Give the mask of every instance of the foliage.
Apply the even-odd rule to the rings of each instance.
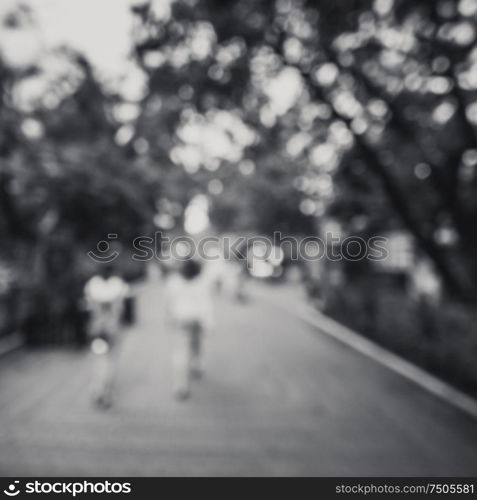
[[[191,112],[205,118],[215,110],[227,110],[237,114],[256,134],[253,143],[246,146],[235,164],[243,157],[253,160],[257,168],[251,183],[266,177],[270,161],[288,167],[289,176],[297,181],[289,184],[289,193],[299,189],[307,215],[340,217],[346,231],[355,231],[357,216],[361,230],[367,234],[403,227],[414,237],[422,252],[432,260],[450,292],[461,298],[475,300],[477,271],[473,255],[476,241],[475,168],[477,161],[475,129],[476,11],[471,1],[410,2],[406,0],[309,1],[299,0],[225,2],[184,0],[173,2],[170,15],[157,15],[154,3],[141,3],[134,9],[138,19],[136,55],[149,77],[148,101],[162,95],[175,110],[162,115],[170,132],[168,147],[182,143],[173,133]],[[254,198],[252,184],[235,183],[239,197]],[[213,176],[217,166],[204,168]],[[172,163],[181,164],[180,159],[172,157]],[[270,180],[270,192],[277,186]],[[250,201],[252,215],[256,206]]]
[[[125,240],[150,229],[158,187],[157,175],[145,165],[128,156],[126,151],[115,142],[115,134],[120,125],[114,120],[113,110],[120,98],[107,92],[96,78],[93,70],[84,57],[69,48],[44,56],[62,70],[53,76],[42,59],[19,69],[0,62],[1,131],[0,160],[0,198],[2,206],[0,213],[0,235],[4,244],[0,249],[2,268],[8,269],[9,275],[2,287],[4,294],[16,294],[20,307],[14,327],[25,329],[31,339],[62,337],[51,332],[72,329],[75,325],[87,259],[86,252],[112,232]],[[14,29],[21,29],[25,12],[20,8]]]
[[[64,278],[81,283],[83,252],[109,233],[118,233],[127,242],[132,236],[152,230],[154,216],[166,214],[180,230],[185,207],[197,193],[207,193],[211,201],[211,217],[218,230],[269,233],[278,230],[297,235],[314,234],[332,218],[340,220],[344,233],[368,236],[398,229],[408,231],[442,277],[450,296],[474,303],[477,296],[476,168],[477,10],[474,0],[314,0],[176,0],[171,2],[138,0],[132,9],[135,20],[132,75],[145,86],[134,98],[105,86],[84,56],[65,46],[28,63],[16,64],[3,54],[0,60],[0,236],[10,244],[0,247],[0,256],[6,268],[14,270],[14,280],[38,292],[46,287],[53,297],[64,296]],[[23,6],[3,20],[9,31],[28,29],[34,22],[34,15]],[[55,247],[62,256],[50,258]]]
[[[477,372],[474,361],[477,350],[477,338],[475,334],[476,317],[474,311],[454,302],[442,304],[438,307],[414,302],[403,292],[397,294],[395,288],[381,287],[372,295],[372,309],[369,298],[358,283],[341,288],[330,295],[331,299],[326,306],[325,312],[339,321],[361,333],[446,380],[473,394],[477,394]]]

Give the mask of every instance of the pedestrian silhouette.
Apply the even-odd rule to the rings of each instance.
[[[93,384],[93,395],[94,401],[100,408],[107,408],[112,405],[115,367],[121,333],[121,320],[124,310],[124,300],[128,294],[129,287],[124,280],[115,273],[112,265],[104,265],[98,274],[94,275],[85,285],[85,296],[90,319],[88,330],[91,341],[91,350],[94,355]]]
[[[191,380],[201,378],[204,370],[203,361],[204,334],[213,327],[213,284],[208,274],[203,271],[203,265],[197,260],[187,260],[180,265],[178,270],[170,274],[166,283],[166,312],[168,323],[174,334],[173,347],[173,366],[174,388],[176,396],[180,399],[187,399],[190,394]]]

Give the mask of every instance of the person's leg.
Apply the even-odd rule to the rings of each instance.
[[[203,332],[200,323],[197,322],[192,325],[190,335],[190,350],[191,354],[190,361],[190,372],[192,377],[197,378],[201,378],[203,374]]]
[[[173,360],[173,375],[174,391],[177,397],[181,399],[187,398],[190,394],[190,335],[186,328],[182,328],[174,333]]]
[[[114,375],[115,353],[110,343],[103,339],[97,338],[99,339],[94,339],[91,346],[94,357],[93,380],[93,395],[95,403],[103,407],[109,407],[112,403],[112,396]]]
[[[236,296],[236,300],[240,303],[246,303],[248,298],[245,290],[246,280],[246,275],[244,270],[240,270],[238,273],[237,278]]]

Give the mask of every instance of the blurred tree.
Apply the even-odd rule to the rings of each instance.
[[[84,252],[109,233],[117,233],[126,240],[142,232],[151,232],[153,219],[159,227],[180,227],[184,208],[197,192],[207,192],[211,200],[211,217],[219,230],[270,233],[276,230],[302,235],[316,232],[322,217],[338,217],[347,233],[369,235],[405,228],[435,265],[451,293],[474,302],[477,297],[476,227],[477,105],[477,9],[476,0],[318,0],[241,0],[208,0],[135,1],[135,33],[133,78],[145,81],[145,91],[134,97],[107,90],[83,55],[65,47],[42,54],[33,40],[25,54],[9,54],[20,34],[34,32],[34,15],[23,6],[3,18],[5,33],[13,35],[11,44],[4,36],[0,56],[0,236],[10,244],[0,247],[1,258],[40,296],[46,284],[58,305],[84,258]],[[77,289],[66,302],[73,303]]]
[[[271,3],[239,2],[178,2],[171,2],[169,11],[161,2],[138,3],[134,9],[137,18],[136,35],[136,53],[138,62],[148,76],[149,86],[136,132],[130,143],[143,138],[150,146],[149,154],[162,169],[162,175],[170,197],[184,206],[196,192],[209,190],[212,199],[211,218],[219,230],[271,233],[276,230],[305,234],[315,230],[313,218],[299,210],[301,197],[292,184],[298,170],[294,162],[273,149],[272,140],[280,150],[280,129],[268,130],[260,121],[259,104],[266,104],[266,99],[254,82],[253,58],[265,42],[263,26],[272,21],[275,12]]]
[[[0,103],[2,110],[0,122],[0,188],[1,192],[0,233],[2,240],[9,243],[1,246],[0,257],[14,272],[16,286],[21,289],[23,296],[20,322],[32,341],[58,340],[65,336],[73,336],[79,312],[78,306],[85,269],[93,267],[85,254],[110,233],[116,233],[120,239],[128,243],[134,236],[151,230],[155,201],[159,187],[158,176],[149,166],[128,155],[126,150],[115,141],[120,124],[114,118],[114,111],[123,104],[121,96],[106,92],[86,59],[69,48],[61,48],[18,66],[9,63],[8,53],[3,52],[0,61]],[[30,30],[31,15],[21,7],[5,19],[8,30]]]
[[[253,201],[246,204],[257,218],[256,227],[271,228],[298,209],[306,216],[337,214],[346,226],[365,233],[382,232],[402,227],[411,233],[422,251],[432,260],[450,292],[464,299],[477,299],[476,229],[475,176],[477,153],[475,137],[477,55],[475,51],[477,8],[473,0],[414,1],[402,0],[308,1],[304,0],[250,1],[176,0],[165,9],[162,2],[138,2],[134,9],[137,18],[136,57],[149,78],[149,94],[145,101],[144,114],[151,117],[150,100],[164,99],[167,111],[157,112],[155,120],[167,120],[167,141],[157,147],[164,153],[187,147],[187,142],[178,132],[191,114],[206,120],[219,109],[234,114],[254,132],[252,144],[245,144],[236,160],[209,164],[192,149],[187,156],[170,155],[171,164],[181,165],[194,175],[211,170],[211,176],[220,176],[219,165],[239,165],[242,158],[251,159],[256,167],[249,184],[239,180],[227,183],[224,197],[237,188],[240,197],[251,201],[262,179],[268,177],[270,160],[278,165],[288,165],[288,194],[280,190],[280,174],[268,183],[268,194],[261,197],[261,211]],[[231,216],[234,208],[225,199],[216,204]],[[274,192],[280,193],[283,210],[273,210]],[[288,214],[284,199],[297,201]],[[301,191],[301,199],[292,194]]]

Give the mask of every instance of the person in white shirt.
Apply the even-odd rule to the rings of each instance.
[[[203,272],[203,267],[201,263],[195,260],[188,260],[180,264],[179,271],[170,273],[166,283],[166,317],[174,335],[173,362],[174,387],[176,395],[179,399],[187,399],[190,394],[190,383],[192,378],[200,378],[203,372],[203,352],[204,334],[213,328],[213,283],[207,273]]]
[[[112,399],[114,372],[114,367],[118,349],[117,346],[121,332],[121,319],[124,309],[124,300],[129,292],[129,287],[125,281],[114,273],[112,266],[104,265],[99,273],[91,278],[86,284],[84,290],[85,298],[90,319],[88,331],[91,339],[91,349],[95,356],[94,381],[93,393],[95,402],[99,407],[106,408],[112,405]]]

